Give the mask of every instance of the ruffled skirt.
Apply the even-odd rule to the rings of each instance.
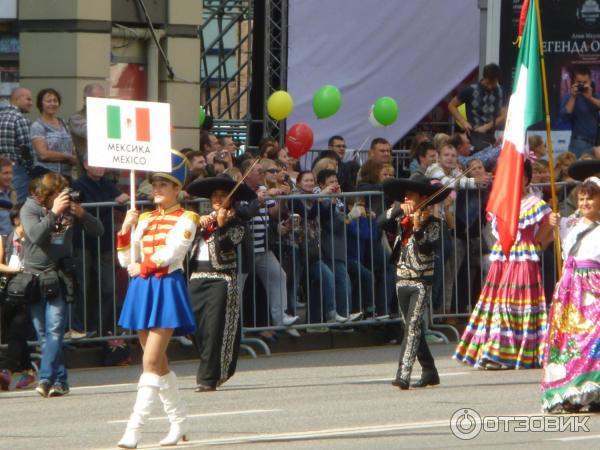
[[[139,276],[132,279],[129,285],[120,317],[118,322],[121,327],[133,330],[145,330],[155,328],[174,328],[174,336],[188,335],[196,329],[195,320],[191,308],[186,283],[182,271],[175,271],[159,278],[152,276],[145,278]]]

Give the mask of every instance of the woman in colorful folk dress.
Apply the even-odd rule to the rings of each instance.
[[[552,239],[551,208],[543,201],[528,192],[528,186],[531,180],[532,172],[531,163],[527,160],[525,167],[517,237],[507,257],[502,251],[499,241],[494,245],[490,257],[492,263],[478,302],[471,315],[469,323],[456,349],[453,358],[481,369],[527,369],[541,366],[547,327],[547,317],[543,285],[541,281],[539,253],[541,249],[540,243],[549,243]],[[492,216],[492,225],[495,231],[495,220]]]
[[[151,178],[154,201],[158,208],[140,215],[134,210],[129,211],[117,238],[118,256],[121,266],[126,267],[132,279],[129,286],[119,321],[121,327],[136,330],[143,350],[143,372],[139,380],[136,401],[125,432],[118,444],[120,448],[136,448],[141,436],[141,427],[148,419],[157,397],[161,400],[171,425],[168,435],[161,441],[160,445],[174,445],[182,438],[186,441],[187,422],[185,406],[180,397],[175,374],[169,369],[166,351],[171,337],[190,334],[195,330],[195,322],[191,309],[183,269],[183,260],[193,241],[199,218],[197,214],[183,209],[177,202],[177,196],[181,190],[189,162],[183,155],[172,150],[173,169],[171,173],[154,173]],[[130,245],[134,246],[134,260],[130,256]],[[136,226],[132,237],[132,226]]]
[[[595,176],[586,179],[578,189],[578,211],[567,219],[561,219],[560,225],[562,248],[565,260],[562,276],[555,291],[553,304],[550,311],[548,340],[544,357],[545,366],[542,387],[542,397],[543,411],[549,413],[577,412],[585,410],[597,411],[600,406],[600,178]],[[600,176],[600,161],[585,161],[596,165],[597,171]]]
[[[189,291],[193,311],[197,321],[197,328],[194,336],[195,344],[200,356],[200,362],[197,373],[197,383],[196,392],[204,392],[213,391],[232,376],[235,372],[240,345],[241,330],[240,325],[240,295],[237,274],[237,249],[245,234],[245,224],[236,216],[235,211],[228,203],[232,204],[238,201],[253,201],[257,195],[243,182],[229,199],[226,199],[237,183],[224,174],[216,177],[199,180],[189,185],[187,190],[191,195],[210,199],[213,212],[200,217],[199,232],[192,250],[191,271]]]

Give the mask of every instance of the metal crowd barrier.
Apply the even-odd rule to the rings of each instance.
[[[303,195],[297,194],[269,198],[277,206],[269,222],[256,216],[247,226],[245,264],[240,264],[239,278],[242,306],[243,344],[258,344],[266,354],[269,350],[255,334],[268,330],[289,329],[283,315],[300,317],[290,328],[310,332],[324,332],[331,328],[342,329],[355,326],[388,324],[400,321],[395,289],[395,267],[389,262],[392,244],[376,225],[376,217],[384,211],[384,201],[382,192],[369,191],[326,195],[318,194]],[[456,226],[443,234],[439,248],[427,323],[431,331],[445,328],[458,339],[457,321],[467,320],[477,300],[489,265],[486,256],[491,246],[484,220],[485,190],[469,190],[460,192],[458,199],[476,207],[476,218],[467,229]],[[117,265],[115,245],[115,234],[128,207],[110,202],[82,205],[96,215],[109,214],[111,227],[102,238],[86,239],[85,232],[81,230],[84,246],[75,253],[80,259],[80,294],[75,303],[71,305],[67,329],[75,329],[88,335],[79,342],[105,341],[116,338],[133,339],[135,335],[116,326],[128,283],[127,271]],[[543,280],[549,302],[556,280],[555,260],[550,249],[543,253],[541,263]],[[263,239],[268,253],[254,253],[253,245],[263,227],[267,231]],[[206,212],[209,206],[206,200],[187,201],[185,207]],[[358,219],[349,216],[352,206],[358,203],[364,205],[366,216]],[[558,189],[563,199],[572,185],[561,183]],[[149,202],[138,202],[141,210],[154,208]],[[545,185],[536,185],[535,189],[545,189]],[[352,314],[355,321],[345,321]]]

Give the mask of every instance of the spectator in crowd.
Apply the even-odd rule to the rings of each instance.
[[[72,138],[74,146],[76,159],[76,164],[73,168],[74,170],[73,177],[78,178],[84,174],[83,162],[87,159],[87,118],[86,101],[88,97],[105,98],[105,89],[100,83],[92,83],[85,85],[83,92],[83,107],[69,118],[67,122]]]
[[[225,158],[224,155],[228,152],[221,151],[214,157],[212,165],[213,173],[214,176],[221,174],[228,168],[231,167],[229,163]]]
[[[548,162],[545,160],[538,160],[532,163],[532,186],[530,190],[533,194],[546,201],[549,201],[551,197],[551,190],[550,186],[538,186],[539,184],[548,183],[550,182],[550,175]],[[559,191],[559,195],[561,194]]]
[[[435,134],[432,140],[435,149],[439,152],[441,149],[441,147],[447,144],[450,138],[449,134],[439,132]]]
[[[219,138],[219,142],[223,150],[227,152],[231,155],[232,158],[235,158],[238,148],[235,142],[231,136],[223,136]]]
[[[455,210],[455,259],[457,281],[456,285],[457,291],[456,304],[460,313],[470,312],[469,306],[473,298],[478,299],[480,285],[480,276],[481,260],[480,255],[487,252],[487,249],[482,249],[483,243],[480,235],[480,231],[486,223],[485,214],[485,208],[487,204],[489,192],[489,186],[476,189],[461,189],[456,191]],[[471,169],[471,176],[483,178],[487,175],[482,161],[473,158],[468,164],[467,169]]]
[[[436,163],[438,158],[438,152],[435,147],[432,141],[423,141],[418,144],[415,150],[415,158],[410,162],[409,169],[411,174],[416,173],[420,173],[424,176],[429,166]]]
[[[203,151],[208,165],[212,166],[216,154],[222,150],[221,144],[216,136],[212,133],[207,133],[203,136],[201,132],[201,151]]]
[[[597,160],[600,159],[600,145],[596,145],[598,146],[593,147],[591,154],[593,158]]]
[[[391,301],[391,294],[386,287],[393,287],[393,273],[386,272],[383,250],[381,246],[381,232],[376,220],[376,214],[368,209],[368,199],[359,196],[355,201],[349,200],[348,205],[350,210],[347,216],[346,225],[347,253],[347,267],[351,282],[353,297],[353,310],[363,310],[370,318],[384,319],[389,317],[386,302]]]
[[[429,133],[423,131],[419,131],[412,137],[411,144],[409,150],[409,155],[412,160],[417,158],[417,148],[421,142],[427,141],[431,141],[431,137]]]
[[[449,102],[448,109],[454,118],[468,134],[476,152],[495,143],[495,131],[505,123],[507,109],[506,105],[507,99],[502,88],[499,84],[501,72],[500,68],[497,64],[491,63],[485,66],[483,70],[483,78],[476,84],[471,85],[461,91]],[[461,115],[457,107],[463,103],[466,105],[466,119]]]
[[[300,281],[303,285],[308,300],[307,323],[316,324],[326,321],[333,323],[337,322],[344,323],[348,318],[340,316],[336,311],[334,291],[335,287],[335,277],[333,271],[323,261],[321,257],[322,252],[321,233],[319,218],[319,201],[310,199],[289,199],[290,210],[297,220],[299,257],[296,264],[300,265],[301,271]],[[315,177],[311,171],[301,171],[297,178],[296,193],[301,194],[313,194],[316,188]],[[328,328],[322,327],[312,327],[307,329],[307,333],[320,332],[328,332]]]
[[[70,179],[72,174],[72,169],[77,161],[74,152],[73,142],[66,123],[58,115],[61,103],[61,96],[57,91],[51,88],[41,89],[37,96],[36,105],[41,115],[31,126],[31,136],[33,147],[35,151],[35,164],[53,172],[58,173]]]
[[[344,160],[347,146],[343,137],[339,135],[334,135],[329,138],[328,143],[328,149],[334,152],[338,160],[338,177],[342,191],[347,192],[353,191],[357,180],[357,174],[360,168],[360,164],[354,159],[347,161]]]
[[[374,138],[371,143],[368,154],[368,160],[372,160],[376,162],[388,163],[392,163],[392,158],[391,145],[386,139],[382,138]]]
[[[529,153],[532,159],[536,161],[539,160],[546,159],[547,155],[546,143],[542,137],[538,135],[530,135],[528,138]]]
[[[259,156],[262,158],[273,159],[273,160],[277,159],[280,150],[280,146],[278,141],[271,137],[265,137],[259,144]]]
[[[571,91],[562,99],[561,108],[561,117],[571,125],[571,136],[569,146],[569,151],[574,153],[578,159],[583,153],[590,152],[596,143],[600,119],[600,98],[596,92],[596,86],[592,81],[590,68],[584,66],[574,66],[572,72]]]
[[[10,106],[0,112],[0,157],[8,159],[13,162],[13,186],[17,194],[17,201],[22,204],[27,198],[30,179],[28,172],[32,169],[33,162],[32,147],[30,133],[30,123],[23,115],[29,113],[33,105],[32,100],[32,95],[29,89],[19,87],[12,90],[10,98]]]
[[[501,144],[500,142],[492,144],[484,148],[477,152],[472,154],[473,147],[466,132],[458,132],[448,139],[447,143],[455,147],[457,151],[459,164],[463,167],[467,167],[470,161],[476,159],[482,163],[487,171],[491,171],[495,168],[501,149]]]
[[[73,281],[65,264],[72,256],[72,246],[73,220],[80,220],[86,232],[91,236],[100,236],[103,232],[102,223],[84,210],[79,203],[72,201],[69,193],[64,190],[68,185],[68,180],[60,174],[52,172],[34,180],[31,187],[31,195],[22,207],[20,214],[25,236],[24,244],[23,265],[25,271],[44,275],[39,282],[40,287],[39,298],[30,305],[30,311],[35,329],[42,348],[42,355],[37,392],[44,397],[62,396],[69,392],[67,373],[64,363],[62,345],[65,330],[67,309],[66,302],[74,300],[72,291]]]
[[[335,298],[337,313],[343,317],[348,317],[350,321],[356,320],[362,316],[359,311],[348,316],[352,298],[351,286],[346,263],[346,241],[344,236],[345,218],[344,204],[334,197],[329,195],[341,192],[336,172],[328,169],[323,169],[317,175],[317,182],[319,186],[319,194],[329,196],[320,199],[319,206],[320,239],[322,252],[321,256],[323,261],[333,271],[335,278]]]
[[[113,295],[115,283],[115,262],[113,252],[115,245],[114,234],[119,230],[114,229],[115,215],[112,207],[93,207],[84,209],[102,223],[105,232],[100,238],[88,236],[83,237],[80,224],[75,224],[73,241],[74,255],[78,263],[78,294],[74,307],[76,320],[71,321],[76,325],[84,325],[78,330],[93,330],[104,336],[114,329],[116,313],[113,308]],[[88,161],[84,160],[84,175],[74,181],[72,186],[74,190],[80,193],[81,200],[87,203],[115,202],[121,205],[129,201],[129,194],[121,193],[115,184],[105,178],[105,168],[89,166]]]
[[[0,364],[0,390],[9,390],[12,375],[20,372],[21,374],[15,385],[16,389],[25,389],[34,385],[36,380],[27,341],[31,327],[31,318],[27,306],[5,298],[0,300],[1,340],[6,345],[3,360]],[[8,282],[9,277],[23,270],[23,242],[24,238],[23,229],[18,214],[18,210],[11,212],[11,219],[15,229],[8,236],[4,245],[4,239],[0,239],[0,272],[4,278],[4,282]]]
[[[487,173],[478,177],[464,177],[458,180],[451,181],[459,176],[461,172],[458,166],[457,155],[456,149],[451,144],[447,144],[441,147],[438,163],[430,165],[426,172],[426,176],[431,179],[434,178],[439,180],[445,185],[451,182],[451,187],[455,189],[474,189],[478,186],[487,186],[491,181],[491,176]]]
[[[326,169],[328,170],[332,170],[337,173],[338,167],[338,163],[335,158],[323,157],[325,158],[318,159],[313,166],[312,171],[316,181],[319,171]]]
[[[232,167],[227,169],[223,172],[223,174],[228,176],[235,181],[238,182],[242,179],[243,175],[238,167]]]
[[[189,182],[193,181],[200,178],[204,178],[208,176],[206,159],[204,155],[199,151],[192,151],[187,153],[186,157],[187,157],[190,164],[188,175]]]
[[[568,172],[569,167],[577,160],[577,156],[572,152],[564,152],[559,155],[556,159],[555,172],[555,178],[557,182],[566,181],[570,181],[573,180],[569,177]]]
[[[287,304],[287,276],[280,263],[269,246],[268,232],[274,227],[278,228],[282,224],[278,222],[280,211],[279,206],[276,201],[265,197],[280,195],[281,191],[276,188],[268,189],[265,185],[265,175],[261,163],[253,166],[254,160],[247,159],[241,166],[241,172],[245,174],[252,167],[246,178],[245,183],[257,195],[257,199],[251,202],[241,203],[235,208],[241,217],[250,219],[249,227],[253,237],[253,254],[249,257],[253,262],[252,266],[255,274],[261,281],[266,291],[273,325],[278,326],[290,326],[299,320],[299,316],[290,316],[285,311]],[[290,328],[287,332],[292,335],[299,336],[298,331]]]
[[[295,186],[297,178],[299,174],[298,167],[298,160],[290,155],[287,148],[283,147],[279,152],[278,157],[278,161],[282,162],[285,166],[285,171],[289,176],[291,182],[293,186]]]
[[[13,225],[10,218],[12,209],[17,203],[17,196],[16,191],[12,189],[13,169],[13,163],[8,159],[0,157],[0,237],[4,238],[10,234],[13,230]]]

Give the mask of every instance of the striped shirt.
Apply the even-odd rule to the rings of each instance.
[[[276,205],[276,200],[266,199],[263,206],[259,209],[259,213],[250,220],[250,229],[253,235],[254,247],[254,253],[257,254],[266,252],[267,248],[267,236],[270,219],[268,212],[268,209]],[[265,186],[259,186],[258,191],[266,190]]]

